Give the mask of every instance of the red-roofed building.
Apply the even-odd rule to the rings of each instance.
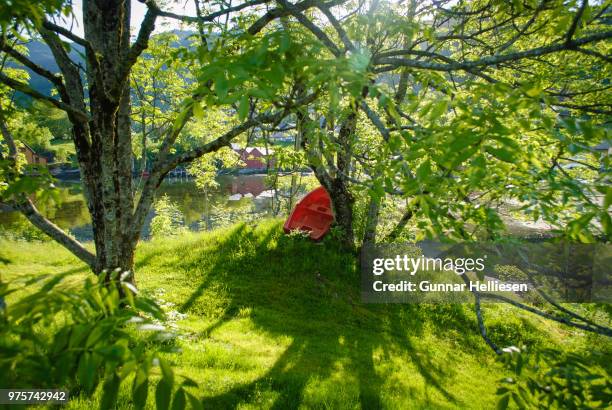
[[[266,149],[265,147],[249,147],[243,148],[236,144],[232,144],[232,148],[240,157],[240,158],[245,164],[244,168],[251,169],[267,169],[269,163],[271,168],[273,168],[275,162],[273,157],[274,151],[270,149]]]

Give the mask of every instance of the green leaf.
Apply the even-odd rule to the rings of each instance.
[[[204,115],[204,112],[201,105],[198,101],[195,101],[194,100],[192,110],[193,108],[193,115],[198,119],[203,119]]]
[[[510,396],[507,394],[506,394],[500,398],[497,404],[497,409],[499,410],[503,410],[507,409],[509,404],[509,400]]]
[[[419,181],[422,182],[426,180],[432,172],[431,167],[431,163],[429,159],[428,159],[420,165],[416,172],[416,176]]]
[[[171,387],[174,383],[174,374],[172,369],[170,365],[166,360],[159,358],[159,362],[162,373],[163,379],[167,380]]]
[[[155,394],[156,402],[156,410],[168,410],[170,406],[171,395],[172,385],[163,377],[157,385]]]
[[[448,108],[448,104],[446,100],[441,100],[432,105],[431,112],[430,110],[429,117],[432,121],[437,119],[441,117],[443,114],[447,112]]]
[[[513,163],[515,158],[514,157],[514,153],[504,148],[496,148],[492,147],[488,146],[490,147],[486,147],[486,151],[493,156],[500,160],[505,161],[503,162]]]
[[[174,397],[172,403],[172,410],[181,410],[185,409],[186,405],[186,403],[185,392],[183,388],[179,388],[174,395]]]
[[[214,85],[215,91],[219,98],[223,99],[227,96],[228,90],[228,82],[225,76],[226,75],[220,75],[215,79],[215,83]]]
[[[95,377],[96,377],[97,369],[94,360],[92,360],[92,353],[88,352],[84,352],[79,361],[77,372],[77,376],[84,388],[86,392],[90,393],[93,390]]]
[[[146,374],[140,369],[134,379],[132,391],[132,396],[134,404],[137,409],[141,409],[145,407],[147,399],[148,393],[148,378]]]
[[[612,204],[612,187],[607,187],[607,192],[605,193],[604,204],[603,202],[603,207],[606,211]]]
[[[103,391],[102,398],[100,404],[100,409],[104,410],[116,407],[118,390],[120,382],[119,377],[113,373],[113,375],[106,380],[103,387]]]
[[[608,237],[612,236],[612,219],[607,211],[603,211],[605,212],[601,212],[601,223],[604,234]]]
[[[91,347],[103,337],[107,330],[103,326],[99,325],[98,324],[91,332],[87,338],[85,345],[87,347]]]
[[[534,85],[534,86],[526,90],[525,93],[530,97],[536,97],[540,95],[542,91],[542,89],[540,86],[536,85]]]
[[[186,392],[187,397],[191,406],[194,410],[203,410],[203,406],[201,402],[197,397],[192,394],[188,392]]]
[[[173,129],[177,130],[183,123],[189,112],[188,106],[187,108],[182,110],[177,116],[173,124]]]
[[[289,50],[291,43],[291,39],[289,35],[286,31],[282,31],[284,32],[281,32],[281,37],[279,47],[279,52],[283,53]]]
[[[239,102],[238,110],[238,114],[241,121],[243,121],[247,117],[249,110],[250,106],[249,105],[249,100],[247,95],[242,95]]]

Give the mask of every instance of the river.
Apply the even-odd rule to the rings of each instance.
[[[312,175],[297,175],[294,180],[295,184],[292,191],[291,176],[274,177],[263,175],[221,175],[216,178],[218,186],[208,192],[200,190],[192,179],[184,178],[180,179],[168,178],[159,188],[157,198],[167,195],[181,212],[184,226],[193,231],[212,229],[239,221],[250,220],[266,216],[284,216],[288,214],[290,193],[293,192],[293,203],[318,184]],[[54,192],[35,200],[37,207],[46,217],[81,241],[87,241],[92,239],[91,219],[87,209],[80,182],[60,182]],[[10,236],[34,239],[42,235],[18,212],[0,212],[0,236]],[[142,230],[143,239],[150,238],[150,223],[156,212],[152,208]]]

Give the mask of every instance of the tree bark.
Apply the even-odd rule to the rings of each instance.
[[[309,165],[317,179],[330,195],[335,218],[335,224],[340,228],[342,235],[342,241],[345,246],[351,249],[355,247],[355,240],[353,226],[353,209],[355,200],[349,189],[349,182],[347,178],[351,162],[351,146],[350,141],[356,126],[356,112],[351,113],[342,125],[337,138],[341,148],[336,155],[336,163],[332,164],[333,158],[326,159],[332,169],[329,173],[323,164],[323,150],[316,146],[316,142],[312,138],[306,127],[308,120],[307,113],[303,110],[297,113],[298,119],[297,124],[305,129],[297,131],[302,135],[301,144],[307,155]]]
[[[364,230],[363,244],[374,244],[376,241],[377,230],[381,203],[381,198],[376,196],[372,196],[369,203],[368,208],[368,212],[366,218],[366,222]]]
[[[130,2],[118,0],[85,0],[83,4],[83,20],[86,39],[92,48],[86,52],[95,52],[95,56],[88,56],[87,61],[91,61],[99,57],[100,68],[88,63],[87,74],[89,89],[91,119],[89,123],[91,128],[90,134],[92,151],[89,161],[82,163],[83,181],[89,193],[88,203],[91,216],[96,251],[95,272],[99,272],[104,269],[113,269],[132,270],[136,242],[131,238],[133,203],[132,177],[131,173],[132,161],[132,143],[130,109],[130,94],[128,84],[124,77],[127,61],[127,55],[130,50],[129,36]]]

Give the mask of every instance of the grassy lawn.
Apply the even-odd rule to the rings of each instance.
[[[359,275],[353,256],[340,252],[332,242],[315,243],[302,239],[283,236],[279,221],[271,220],[251,225],[239,224],[227,229],[142,243],[138,249],[136,265],[137,282],[142,291],[155,296],[168,312],[180,335],[176,342],[179,352],[167,355],[179,374],[190,376],[199,383],[205,408],[392,408],[495,408],[497,381],[507,375],[478,334],[476,319],[470,305],[365,305],[360,302]],[[552,347],[566,351],[584,351],[603,367],[610,347],[606,340],[546,321],[504,305],[486,305],[483,313],[493,340],[503,346],[524,344],[540,348]],[[66,251],[52,243],[5,242],[0,242],[0,263],[3,279],[26,273],[54,273],[75,271],[75,281],[87,273],[82,265]],[[127,385],[121,395],[120,408],[130,407]],[[93,403],[76,399],[68,408],[82,408]]]
[[[58,139],[54,139],[51,142],[50,152],[51,151],[57,154],[57,153],[63,151],[69,160],[76,153],[74,143],[70,140]]]

